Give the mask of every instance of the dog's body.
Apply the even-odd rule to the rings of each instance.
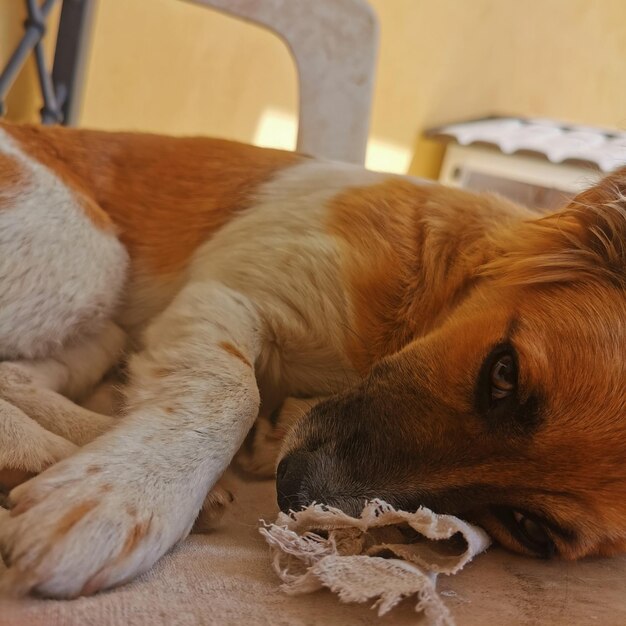
[[[0,481],[11,486],[69,456],[11,492],[11,512],[0,519],[0,542],[9,567],[9,586],[64,598],[112,586],[146,569],[190,529],[204,499],[237,452],[259,412],[275,413],[287,397],[342,395],[318,406],[289,432],[279,472],[279,500],[284,508],[317,499],[353,509],[367,497],[381,496],[407,507],[425,504],[442,511],[470,515],[511,548],[539,555],[557,550],[568,557],[623,550],[626,476],[622,345],[626,334],[623,249],[614,241],[625,233],[623,191],[611,192],[617,178],[591,192],[602,197],[593,205],[611,205],[611,217],[596,209],[578,219],[570,210],[557,225],[511,203],[343,165],[221,141],[2,125],[0,129],[0,360]],[[82,399],[119,357],[127,340],[131,350],[124,416],[111,431],[112,421],[66,399]]]

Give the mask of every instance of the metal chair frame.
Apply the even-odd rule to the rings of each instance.
[[[42,124],[70,124],[75,122],[78,111],[78,100],[81,92],[86,46],[96,0],[44,0],[41,4],[36,0],[24,0],[27,12],[27,18],[24,23],[24,33],[15,50],[0,74],[0,116],[5,114],[5,99],[20,71],[33,52],[35,57],[39,85],[44,104],[40,112]],[[48,69],[42,40],[46,33],[51,11],[61,1],[62,5],[52,69]]]

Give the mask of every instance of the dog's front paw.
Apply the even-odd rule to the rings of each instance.
[[[123,478],[111,467],[107,468],[88,455],[77,455],[58,464],[42,474],[14,489],[10,495],[11,511],[4,513],[0,525],[0,552],[8,568],[0,585],[7,592],[15,594],[36,593],[49,597],[66,598],[90,594],[126,581],[149,568],[163,553],[189,530],[189,525],[168,515],[171,510],[157,492],[159,486],[131,475]]]

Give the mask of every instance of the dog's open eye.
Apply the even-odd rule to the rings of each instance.
[[[487,356],[483,362],[479,373],[476,390],[476,406],[480,413],[492,415],[496,417],[512,408],[517,396],[518,370],[516,354],[512,345],[508,343],[502,343],[495,346]]]
[[[492,402],[496,402],[510,396],[515,390],[517,379],[517,375],[515,363],[513,356],[505,353],[496,360],[491,369],[490,380],[491,388],[490,393]]]
[[[474,390],[474,406],[478,414],[485,419],[487,426],[494,432],[512,435],[525,435],[531,433],[541,424],[540,399],[526,383],[525,388],[520,388],[520,369],[518,355],[514,346],[508,342],[503,342],[494,346],[481,364]]]
[[[513,510],[512,515],[513,521],[516,527],[516,533],[517,539],[532,551],[547,558],[553,555],[556,551],[555,544],[546,531],[542,524],[524,513]]]

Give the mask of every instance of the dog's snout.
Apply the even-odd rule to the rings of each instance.
[[[295,452],[288,455],[280,461],[277,470],[277,498],[280,509],[284,512],[291,510],[298,510],[309,503],[307,496],[303,489],[303,483],[310,461],[310,454],[303,452]]]

